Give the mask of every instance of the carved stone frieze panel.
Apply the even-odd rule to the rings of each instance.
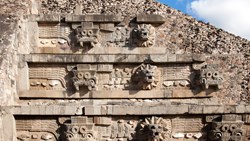
[[[55,141],[59,140],[59,138],[60,134],[56,131],[59,129],[59,125],[58,125],[56,120],[52,119],[16,119],[17,141],[31,141],[35,140],[48,141]]]
[[[50,118],[47,116],[40,119],[35,116],[16,116],[17,141],[31,141],[35,140],[54,141],[82,141],[80,140],[91,141],[110,140],[119,141],[123,140],[132,141],[136,140],[143,141],[180,141],[178,140],[189,141],[207,140],[216,141],[241,141],[249,139],[249,124],[244,124],[241,119],[241,116],[237,115],[207,116],[198,115],[194,116],[189,115],[185,116],[114,116],[110,117],[106,116],[62,116]]]
[[[62,53],[66,54],[75,53],[73,54],[91,53],[98,54],[107,52],[112,54],[121,53],[129,54],[139,52],[140,54],[151,53],[163,53],[154,51],[155,43],[155,28],[164,22],[163,17],[159,15],[138,15],[137,20],[130,21],[131,24],[127,25],[125,20],[121,17],[117,15],[103,15],[98,15],[32,15],[26,16],[28,22],[37,23],[37,27],[31,26],[29,30],[33,31],[35,27],[38,31],[38,38],[30,37],[33,39],[38,40],[36,45],[34,45],[34,53]],[[136,52],[131,50],[131,48],[138,48]],[[144,49],[139,47],[151,47]]]
[[[66,72],[65,68],[61,67],[53,67],[47,68],[49,67],[45,67],[39,66],[41,67],[33,67],[29,68],[30,89],[33,90],[59,90],[66,89],[66,79],[65,81]]]
[[[33,97],[56,98],[123,98],[171,98],[194,97],[211,97],[214,90],[213,87],[207,87],[210,95],[207,94],[207,90],[203,90],[204,85],[211,86],[222,84],[220,73],[214,69],[213,70],[201,67],[200,69],[194,68],[191,62],[189,63],[179,63],[155,64],[151,63],[133,64],[114,64],[100,63],[96,64],[90,63],[80,64],[63,64],[59,65],[53,64],[29,64],[28,72],[29,80],[29,86],[26,90],[21,92],[20,97]],[[210,73],[214,75],[210,79]],[[64,58],[57,58],[57,60],[61,60]],[[217,82],[217,77],[220,79]],[[133,95],[130,93],[136,93]]]
[[[97,136],[96,132],[94,128],[94,125],[93,120],[91,121],[93,118],[81,117],[71,117],[71,123],[64,123],[65,127],[66,125],[65,140],[68,141],[84,140],[87,141],[96,141]]]
[[[69,25],[65,23],[48,23],[50,24],[42,23],[38,24],[39,37],[38,46],[40,49],[41,53],[46,53],[47,51],[52,53],[56,53],[62,50],[66,51],[71,49],[70,46],[71,40],[70,38],[71,30]]]
[[[21,141],[45,140],[46,141],[79,141],[83,140],[88,141],[95,141],[110,140],[119,141],[123,140],[132,141],[136,140],[145,141],[163,141],[167,140],[171,141],[186,140],[191,140],[206,139],[206,135],[204,132],[200,132],[198,128],[190,132],[187,128],[183,128],[180,132],[175,132],[180,129],[175,130],[176,126],[172,126],[173,119],[174,120],[181,117],[155,117],[157,116],[146,117],[130,116],[124,117],[116,116],[112,117],[100,116],[66,116],[41,119],[30,117],[28,118],[24,116],[20,117],[17,117],[16,121],[17,129],[17,139]],[[184,122],[186,120],[190,121],[192,120],[196,123],[200,122],[202,117],[198,117],[194,119],[191,117],[183,117],[181,118]],[[177,138],[177,134],[185,135],[183,137],[179,136]]]

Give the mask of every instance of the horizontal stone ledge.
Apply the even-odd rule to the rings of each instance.
[[[139,90],[141,91],[135,90],[125,90],[127,91],[121,90],[113,90],[107,91],[109,90],[92,91],[85,94],[84,95],[79,93],[71,94],[67,94],[67,92],[62,90],[30,90],[19,92],[19,97],[24,98],[58,98],[77,99],[107,99],[105,98],[114,99],[127,99],[132,98],[132,99],[136,98],[143,99],[167,98],[201,98],[212,97],[212,95],[206,95],[206,93],[205,92],[201,92],[197,94],[195,94],[190,90],[181,90],[175,89],[171,90],[167,89],[169,90]]]
[[[14,115],[83,115],[83,107],[81,106],[70,106],[52,105],[29,105],[25,106],[17,106],[13,107],[12,111]]]
[[[66,15],[65,20],[67,22],[99,22],[103,23],[107,22],[118,23],[122,21],[124,19],[120,16],[116,15],[109,15],[101,14],[98,14],[94,15]]]
[[[156,104],[149,105],[149,103],[144,105],[145,104],[139,105],[132,105],[132,102],[131,105],[74,105],[32,105],[20,106],[8,107],[13,115],[19,115],[84,115],[89,116],[112,115],[180,115],[187,114],[192,115],[199,114],[203,115],[210,114],[250,114],[249,105],[201,105],[179,104],[174,105],[172,104],[160,104],[154,105]],[[232,111],[228,110],[228,109],[232,108]],[[241,110],[236,110],[239,109]]]
[[[101,55],[93,54],[73,55],[45,54],[20,54],[19,56],[19,60],[22,60],[26,62],[43,63],[83,63],[81,62],[88,63],[144,63],[142,62],[149,63],[186,63],[199,62],[203,62],[205,58],[201,55],[185,54],[174,54],[154,55],[139,55],[141,54],[135,55]]]
[[[136,18],[136,21],[139,23],[146,23],[159,24],[163,24],[166,20],[163,16],[155,14],[138,14]]]
[[[232,106],[231,105],[232,109],[243,108],[239,111],[240,110],[233,110],[231,111],[227,108],[231,106],[215,105],[193,105],[183,104],[175,105],[171,105],[159,104],[161,105],[143,106],[136,106],[130,105],[132,106],[122,105],[113,105],[93,106],[86,106],[84,109],[84,114],[87,115],[172,115],[191,114],[189,115],[198,114],[239,114],[248,113],[250,112],[245,110],[245,106],[241,105],[236,106]]]
[[[93,22],[110,23],[118,23],[122,21],[124,19],[120,16],[116,15],[106,15],[102,14],[90,15],[69,15],[51,14],[42,14],[36,15],[38,14],[35,14],[31,15],[26,15],[25,18],[29,20],[27,21],[34,22],[80,22]]]
[[[61,22],[64,18],[65,17],[57,14],[42,14],[38,15],[34,14],[32,15],[27,15],[23,17],[25,18],[30,22]]]

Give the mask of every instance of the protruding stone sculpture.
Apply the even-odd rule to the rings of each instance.
[[[89,72],[81,72],[76,70],[72,72],[74,73],[74,75],[73,79],[72,77],[74,87],[75,87],[77,91],[79,91],[79,87],[81,86],[85,86],[89,89],[88,90],[92,91],[90,90],[95,90],[96,88],[96,77],[95,77]]]
[[[66,141],[82,141],[80,140],[89,141],[96,141],[95,137],[94,128],[94,124],[92,123],[87,123],[87,117],[71,117],[71,123],[65,123],[66,129],[65,135]]]
[[[241,141],[244,133],[242,128],[243,122],[241,121],[236,120],[231,118],[230,116],[236,116],[234,115],[225,115],[222,117],[222,121],[213,121],[212,124],[212,129],[209,137],[211,141]]]
[[[171,124],[170,120],[167,120],[160,117],[153,117],[149,118],[145,118],[145,121],[140,124],[141,130],[140,128],[139,134],[141,134],[141,138],[142,140],[153,141],[164,141],[170,139],[171,135]]]
[[[155,37],[155,29],[152,25],[148,24],[140,24],[142,25],[138,25],[138,27],[133,30],[134,35],[136,39],[137,45],[140,47],[149,47],[154,45]]]
[[[138,88],[141,89],[146,90],[150,90],[157,86],[159,80],[157,80],[156,76],[157,71],[157,67],[155,66],[153,66],[149,64],[144,64],[140,65],[137,69],[136,68],[132,76],[132,78],[131,78],[133,83],[137,84]]]
[[[97,35],[99,31],[99,29],[87,28],[85,27],[84,29],[84,26],[82,26],[78,27],[76,30],[75,28],[76,33],[76,37],[77,41],[80,45],[82,47],[83,47],[87,44],[88,44],[92,47],[95,47],[98,42]]]
[[[74,75],[72,79],[73,83],[74,86],[77,91],[79,91],[81,86],[86,86],[89,91],[96,90],[96,80],[97,82],[95,74],[97,72],[94,70],[90,70],[90,65],[82,65],[80,64],[76,66],[75,69],[72,70],[73,74]]]
[[[208,89],[211,86],[213,86],[217,88],[217,89],[221,89],[222,88],[222,84],[223,78],[221,74],[217,71],[213,65],[207,65],[201,68],[200,77],[200,82],[202,85],[204,89]]]

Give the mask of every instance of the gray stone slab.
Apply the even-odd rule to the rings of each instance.
[[[250,105],[246,105],[245,108],[245,113],[250,113]]]
[[[163,16],[154,14],[138,14],[136,18],[136,21],[139,23],[148,23],[157,24],[161,24],[165,22],[165,18]]]
[[[32,15],[29,15],[25,17],[29,20],[27,21],[34,22],[44,22],[48,23],[53,22],[60,22],[63,18],[63,16],[56,14],[41,14],[37,15],[36,14]]]
[[[109,23],[113,22],[114,23],[118,23],[122,21],[123,20],[121,16],[115,15],[104,15],[100,14],[102,15],[69,15],[65,16],[65,21],[68,22],[94,22]]]
[[[246,111],[246,106],[244,105],[237,105],[236,108],[236,113],[245,113]]]
[[[84,115],[102,115],[101,110],[101,106],[85,106],[84,109]]]
[[[225,105],[224,108],[224,113],[228,113],[226,114],[232,113],[236,113],[236,106],[234,105]]]
[[[40,63],[68,63],[83,63],[81,62],[88,63],[141,63],[148,60],[148,61],[152,61],[156,63],[175,63],[173,62],[182,63],[192,63],[193,61],[192,56],[191,54],[181,55],[167,54],[169,55],[147,55],[143,54],[139,55],[131,54],[132,55],[127,54],[115,55],[116,54],[102,55],[93,54],[77,55],[68,55],[56,54],[58,55],[52,54],[28,54],[26,55],[19,55],[19,58],[27,62]]]
[[[224,113],[224,106],[220,105],[206,105],[205,107],[204,105],[203,114],[215,114]]]
[[[203,106],[201,105],[188,105],[188,113],[191,114],[202,114],[203,112]]]

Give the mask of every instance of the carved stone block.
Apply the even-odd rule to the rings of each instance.
[[[133,33],[135,40],[136,38],[135,42],[136,42],[138,46],[143,47],[149,47],[154,45],[155,39],[155,29],[152,25],[148,24],[141,24],[143,25],[138,25],[138,27],[133,30]]]
[[[214,66],[207,65],[201,69],[201,75],[200,79],[201,83],[205,89],[207,89],[211,86],[215,86],[217,89],[221,89],[222,88],[222,84],[223,78],[221,74],[216,70]]]
[[[215,141],[229,141],[227,140],[241,141],[244,135],[244,132],[242,128],[243,122],[236,119],[237,115],[223,115],[221,121],[213,121],[212,124],[212,128],[209,136],[210,140]]]
[[[142,64],[142,65],[135,69],[132,76],[131,77],[131,81],[136,84],[137,84],[138,88],[141,89],[150,90],[157,86],[159,81],[157,74],[157,67],[155,66],[153,66],[149,64]]]

